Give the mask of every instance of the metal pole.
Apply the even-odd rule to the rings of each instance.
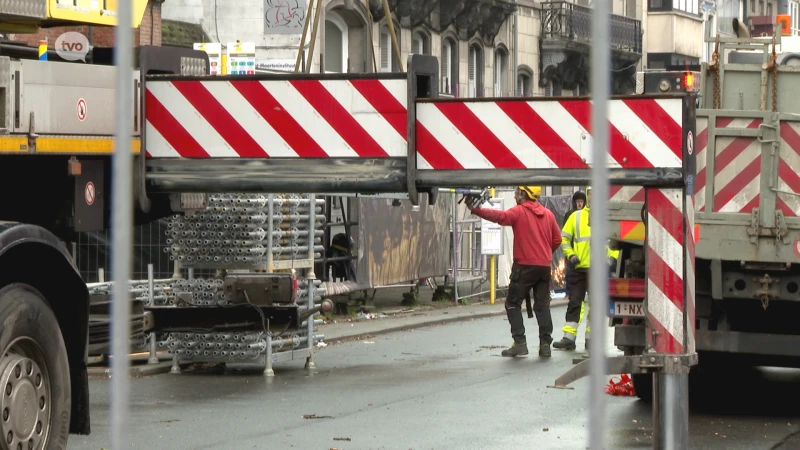
[[[688,448],[688,407],[688,374],[658,373],[653,376],[659,378],[659,394],[661,407],[658,416],[660,433],[653,436],[654,442],[654,448],[668,450]]]
[[[589,439],[590,449],[606,449],[606,430],[604,382],[607,362],[605,350],[606,328],[600,325],[605,323],[608,300],[608,272],[605,262],[607,258],[606,249],[609,232],[608,219],[608,207],[609,185],[607,158],[609,145],[608,104],[610,93],[610,75],[607,68],[611,66],[610,43],[610,0],[597,0],[592,14],[591,31],[593,44],[591,55],[591,66],[600,70],[593,70],[591,75],[592,115],[592,181],[594,202],[590,209],[590,219],[592,223],[591,246],[590,284],[589,292],[593,293],[592,306],[589,313],[592,323],[597,325],[593,332],[593,341],[597,343],[592,346],[590,358],[590,388]]]
[[[153,264],[148,264],[148,292],[149,306],[154,306],[154,269]],[[156,364],[160,362],[159,358],[157,354],[157,348],[156,333],[151,331],[150,336],[150,349],[149,364]]]
[[[274,223],[273,219],[274,213],[274,194],[268,194],[268,243],[267,264],[267,272],[272,273],[274,270],[274,253],[272,249],[274,244],[273,238],[274,228]],[[313,233],[313,227],[309,229],[309,234]],[[311,202],[309,205],[313,205]]]
[[[129,366],[128,352],[129,348],[131,304],[128,286],[131,271],[133,194],[131,190],[133,169],[131,147],[131,140],[133,133],[133,91],[130,86],[133,75],[133,59],[132,2],[118,2],[115,54],[117,70],[116,90],[117,128],[112,164],[113,168],[112,189],[112,276],[114,283],[112,302],[112,349],[111,422],[110,437],[112,450],[129,449],[128,428]]]
[[[310,266],[307,277],[307,305],[310,310],[315,307],[314,301],[315,293],[314,278],[315,280],[314,263],[314,246],[309,244],[308,257],[310,261]],[[308,347],[308,355],[306,368],[311,369],[316,368],[312,358],[314,341],[313,336],[314,329],[313,316],[307,319],[307,334],[309,338],[307,343]],[[315,229],[316,219],[316,212],[314,207],[309,208],[309,229],[312,233]],[[315,204],[316,198],[314,194],[309,194],[310,206]]]
[[[457,252],[456,248],[457,244],[457,236],[456,232],[457,226],[457,204],[455,191],[452,194],[452,232],[451,237],[452,241],[453,273],[454,297],[455,304],[458,305],[457,271],[458,273]]]
[[[495,271],[496,263],[496,256],[490,254],[489,259],[489,265],[490,297],[490,304],[494,305],[496,300],[496,275]],[[494,199],[495,197],[495,188],[491,188],[490,191],[491,198]],[[486,237],[481,236],[482,241]],[[516,52],[516,46],[515,49]]]

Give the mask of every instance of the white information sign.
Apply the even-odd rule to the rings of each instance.
[[[221,61],[222,51],[222,47],[220,43],[193,43],[193,49],[196,50],[204,51],[209,55],[210,73],[212,75],[222,75],[222,65]]]
[[[481,255],[503,255],[504,240],[503,237],[504,235],[502,226],[481,218]],[[502,198],[495,198],[484,204],[480,207],[487,208],[491,208],[497,210],[504,210]]]
[[[227,74],[232,75],[246,75],[255,74],[255,68],[256,46],[254,42],[242,42],[238,41],[234,43],[228,43],[227,48]]]

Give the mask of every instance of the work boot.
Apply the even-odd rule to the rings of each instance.
[[[502,357],[509,357],[524,356],[529,354],[527,344],[523,342],[524,343],[515,343],[508,349],[501,352]]]
[[[551,351],[550,344],[542,343],[539,347],[539,356],[542,357],[551,357]]]
[[[574,340],[568,339],[567,337],[563,337],[561,341],[554,342],[553,344],[553,348],[565,350],[574,350],[576,349],[576,345]]]

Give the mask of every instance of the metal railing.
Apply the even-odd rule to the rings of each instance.
[[[541,8],[541,35],[543,39],[561,38],[573,41],[592,43],[591,28],[592,8],[567,2],[543,2]],[[616,50],[623,50],[641,53],[642,49],[643,34],[641,21],[628,17],[611,14],[610,19],[611,24],[610,31],[610,39],[611,47]]]

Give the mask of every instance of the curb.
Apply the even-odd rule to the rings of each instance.
[[[329,345],[346,341],[355,340],[368,336],[375,336],[416,329],[459,322],[476,319],[488,318],[505,315],[505,310],[493,312],[451,317],[443,319],[435,319],[416,323],[381,329],[380,330],[360,332],[331,338],[326,338],[322,341]],[[564,299],[562,300],[551,301],[550,308],[567,305],[568,300]]]

